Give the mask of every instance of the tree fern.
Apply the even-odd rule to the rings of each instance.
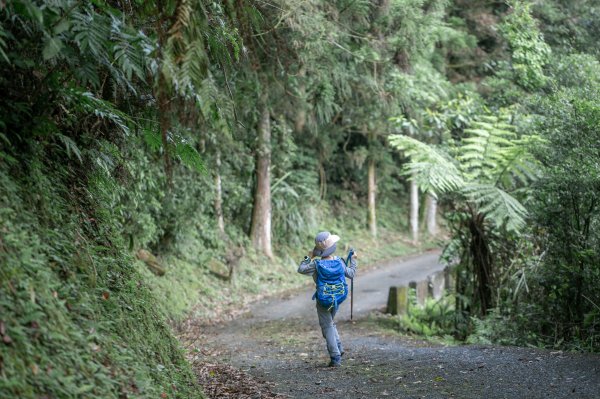
[[[486,215],[486,219],[490,221],[496,226],[504,226],[508,231],[517,233],[521,231],[525,225],[525,219],[527,215],[527,211],[518,200],[505,191],[493,185],[487,184],[466,184],[460,191],[468,201],[477,205],[478,213]]]
[[[428,145],[408,136],[398,135],[392,135],[389,139],[390,144],[398,150],[403,151],[405,155],[412,160],[407,165],[404,172],[407,175],[414,176],[422,190],[436,196],[442,193],[446,193],[456,191],[465,185],[462,175],[457,166],[456,161],[452,160],[447,154],[430,145]]]
[[[414,176],[421,188],[434,194],[454,193],[461,194],[465,200],[476,205],[477,212],[483,214],[496,226],[505,226],[509,231],[517,232],[525,225],[526,209],[507,192],[518,185],[529,184],[535,177],[535,162],[529,151],[531,145],[540,140],[535,136],[527,136],[518,140],[514,126],[501,121],[498,116],[486,115],[471,123],[469,128],[464,130],[465,137],[452,150],[454,158],[450,157],[449,153],[406,136],[395,135],[390,137],[390,142],[395,148],[404,152],[411,160],[405,167],[405,173]]]
[[[467,271],[468,278],[464,278],[457,272],[457,277],[461,279],[459,300],[463,303],[459,308],[464,309],[467,302],[478,307],[482,315],[494,305],[493,294],[494,274],[493,241],[505,233],[519,234],[526,225],[527,209],[511,194],[516,188],[526,186],[535,176],[535,163],[529,152],[531,145],[540,140],[533,136],[518,138],[514,127],[496,115],[485,115],[476,119],[462,132],[463,137],[455,143],[451,141],[446,150],[419,142],[406,136],[393,136],[389,139],[392,146],[404,152],[411,159],[405,167],[405,173],[414,175],[422,188],[446,197],[452,204],[455,211],[450,217],[454,224],[454,236],[444,255],[461,257],[461,264]],[[473,280],[477,284],[471,287]],[[471,295],[471,300],[464,294]]]

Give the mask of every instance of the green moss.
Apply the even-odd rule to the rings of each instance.
[[[158,397],[202,398],[201,393],[176,341],[154,296],[135,267],[132,260],[112,229],[110,210],[103,205],[103,198],[92,181],[87,187],[66,188],[71,175],[65,168],[57,167],[50,173],[47,166],[32,164],[29,173],[16,178],[5,170],[0,170],[0,330],[2,337],[0,356],[0,397],[30,398],[46,396],[60,398],[84,397],[89,398]]]

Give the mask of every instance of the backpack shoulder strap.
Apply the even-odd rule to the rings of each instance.
[[[317,284],[317,289],[318,289],[318,285],[320,276],[319,269],[319,262],[317,259],[313,259],[316,269],[315,268],[316,275],[316,279],[315,283]],[[315,300],[317,296],[318,292],[318,290],[316,290],[312,297],[312,300]]]

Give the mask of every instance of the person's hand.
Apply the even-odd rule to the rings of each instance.
[[[353,252],[352,259],[357,259],[358,257],[357,258],[357,253],[355,252]]]
[[[313,250],[309,251],[307,256],[312,259],[313,257]]]

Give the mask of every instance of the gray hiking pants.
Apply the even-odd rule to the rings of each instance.
[[[335,309],[328,310],[317,303],[316,305],[319,322],[323,336],[326,340],[328,352],[331,358],[337,358],[341,355],[340,351],[342,347],[341,343],[334,319],[336,311]]]

